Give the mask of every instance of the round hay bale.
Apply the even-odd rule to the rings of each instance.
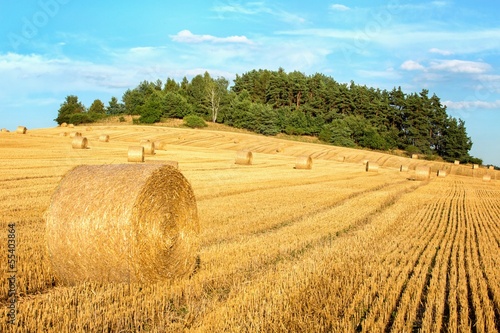
[[[144,162],[144,147],[142,146],[130,146],[128,149],[128,162]]]
[[[157,141],[154,141],[154,146],[155,150],[166,150],[166,148],[167,144],[164,142],[159,140],[155,140]]]
[[[128,164],[117,165],[81,165],[67,173],[52,196],[50,205],[45,214],[47,247],[50,261],[58,284],[71,285],[88,281],[126,283],[150,283],[176,277],[183,277],[192,274],[197,264],[199,226],[195,196],[187,179],[177,170],[170,166],[149,164],[134,165]]]
[[[18,126],[16,130],[16,133],[21,134],[26,134],[27,130],[27,128],[23,126]]]
[[[68,124],[68,128],[73,128],[76,126],[73,124]]]
[[[444,170],[441,169],[437,171],[437,177],[443,178],[447,176],[447,172]]]
[[[401,165],[400,168],[400,172],[407,172],[409,171],[409,167],[406,165]]]
[[[68,136],[68,132],[62,132],[58,134],[60,135],[58,136]]]
[[[153,142],[145,142],[140,145],[143,147],[144,147],[144,153],[148,155],[154,155],[155,153],[155,146]]]
[[[379,166],[377,163],[373,162],[367,161],[365,169],[366,169],[366,172],[378,172]]]
[[[295,169],[303,169],[308,170],[312,169],[313,161],[311,156],[298,156],[296,160]]]
[[[60,127],[66,127],[69,125],[65,122],[64,122],[60,124]]]
[[[86,137],[78,136],[77,136],[73,138],[72,143],[72,148],[75,149],[87,149],[88,145],[88,141]]]
[[[82,133],[78,132],[72,132],[69,134],[70,138],[74,138],[77,137],[82,136]]]
[[[3,129],[2,127],[1,132],[7,133],[10,132],[8,129],[4,128]]]
[[[479,165],[477,164],[473,164],[472,167],[472,169],[479,169]]]
[[[99,136],[99,141],[102,142],[109,142],[109,135],[105,134]]]
[[[454,163],[456,165],[460,165],[460,161],[459,160],[455,160]]]
[[[482,179],[484,182],[488,182],[491,181],[491,175],[487,174],[485,174]]]
[[[338,156],[338,161],[341,162],[345,162],[346,157],[344,156],[340,156],[339,158]]]
[[[235,164],[244,165],[251,165],[253,160],[253,155],[251,151],[245,150],[241,150],[243,151],[238,151],[236,155]]]
[[[363,165],[365,165],[370,161],[366,159],[362,161]]]
[[[412,154],[411,158],[414,159],[418,159],[419,157],[419,155],[417,154]]]
[[[494,166],[489,166],[488,169],[490,170],[494,170]]]
[[[420,165],[415,168],[415,179],[418,180],[428,180],[430,177],[430,172],[431,170],[429,166],[424,166]]]

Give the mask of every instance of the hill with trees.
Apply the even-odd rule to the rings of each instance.
[[[125,91],[120,102],[114,96],[107,105],[96,99],[88,110],[79,102],[77,96],[68,96],[61,106],[56,122],[81,123],[92,122],[108,115],[140,115],[138,122],[147,124],[159,122],[164,118],[183,118],[189,115],[196,115],[208,121],[216,122],[266,135],[286,134],[315,136],[324,142],[339,146],[352,147],[361,147],[379,150],[403,149],[410,154],[417,153],[423,154],[432,159],[439,156],[448,161],[459,160],[463,163],[483,163],[468,154],[473,144],[467,134],[464,121],[448,115],[438,96],[424,89],[420,92],[405,93],[399,86],[390,91],[358,85],[351,81],[350,84],[336,82],[333,78],[319,73],[309,76],[297,71],[287,73],[281,68],[276,71],[258,69],[237,76],[232,86],[224,77],[212,78],[208,72],[194,77],[189,81],[185,76],[180,83],[169,77],[164,84],[160,79],[155,82],[142,81],[136,88]]]

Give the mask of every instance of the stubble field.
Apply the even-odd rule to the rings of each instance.
[[[282,140],[240,133],[160,127],[159,126],[94,126],[91,132],[77,127],[89,140],[89,150],[71,149],[71,139],[58,134],[72,129],[58,128],[31,130],[26,134],[0,133],[0,250],[2,279],[0,283],[0,332],[324,332],[500,332],[500,185],[497,172],[442,163],[434,163],[372,152]],[[127,147],[139,143],[140,139],[162,140],[167,148],[145,158],[149,161],[174,160],[179,162],[179,168],[192,185],[197,201],[200,224],[200,266],[192,277],[150,284],[85,283],[72,287],[56,285],[46,252],[44,213],[49,205],[52,194],[65,173],[80,164],[127,164]],[[15,223],[17,265],[16,282],[17,299],[15,324],[9,324],[8,225]],[[433,172],[429,181],[411,181],[414,167],[421,164],[431,165]],[[243,148],[254,152],[254,164],[249,166],[234,165],[235,153]],[[312,170],[295,170],[296,157],[311,154],[315,161]],[[379,163],[378,172],[365,172],[364,160]],[[448,176],[440,179],[434,175],[438,169],[447,170]],[[105,133],[110,135],[110,142],[98,142],[98,136]],[[491,182],[482,181],[483,174],[491,174]],[[409,165],[410,171],[400,172],[400,165]]]

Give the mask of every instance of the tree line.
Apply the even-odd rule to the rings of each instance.
[[[160,79],[154,82],[144,81],[134,88],[126,90],[120,102],[113,96],[106,107],[101,100],[95,100],[87,110],[76,96],[67,96],[59,111],[56,122],[81,123],[92,122],[111,115],[139,115],[137,122],[148,124],[158,122],[165,118],[183,118],[189,115],[196,115],[208,121],[216,122],[270,136],[280,134],[315,136],[326,143],[348,147],[362,147],[380,150],[402,149],[410,154],[419,153],[432,158],[439,156],[448,161],[459,160],[463,163],[481,163],[482,161],[469,155],[472,142],[466,131],[465,122],[448,115],[438,96],[424,89],[420,92],[405,93],[400,86],[389,91],[355,84],[352,80],[349,84],[336,82],[333,78],[319,73],[308,76],[298,71],[286,72],[281,68],[275,71],[259,69],[236,75],[232,87],[224,77],[212,78],[208,72],[193,77],[190,82],[185,76],[179,83],[169,77],[164,84]]]

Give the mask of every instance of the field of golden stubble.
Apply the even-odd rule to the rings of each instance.
[[[75,128],[89,139],[89,150],[71,149],[70,137],[60,137],[58,133],[73,130],[61,128],[29,130],[28,134],[0,133],[0,248],[2,279],[0,283],[0,331],[5,332],[421,332],[500,332],[500,184],[494,171],[491,182],[483,182],[481,177],[450,176],[442,178],[431,177],[430,181],[410,181],[412,171],[399,173],[399,165],[415,166],[426,162],[366,151],[287,141],[247,134],[150,126],[95,126],[91,132]],[[175,160],[193,187],[197,200],[201,231],[200,268],[191,278],[148,284],[115,284],[85,283],[72,287],[56,286],[46,253],[43,214],[58,183],[67,171],[79,164],[127,163],[127,147],[147,138],[165,142],[168,148],[145,160]],[[17,265],[16,282],[17,310],[15,325],[8,324],[8,226],[15,222]],[[249,166],[234,165],[235,151],[247,148],[254,152],[254,164]],[[315,161],[312,170],[293,170],[296,157],[311,153]],[[377,172],[365,172],[363,160],[374,161],[381,166]],[[431,168],[452,170],[451,165],[436,162]],[[110,135],[110,143],[98,142],[97,138],[104,133]]]

